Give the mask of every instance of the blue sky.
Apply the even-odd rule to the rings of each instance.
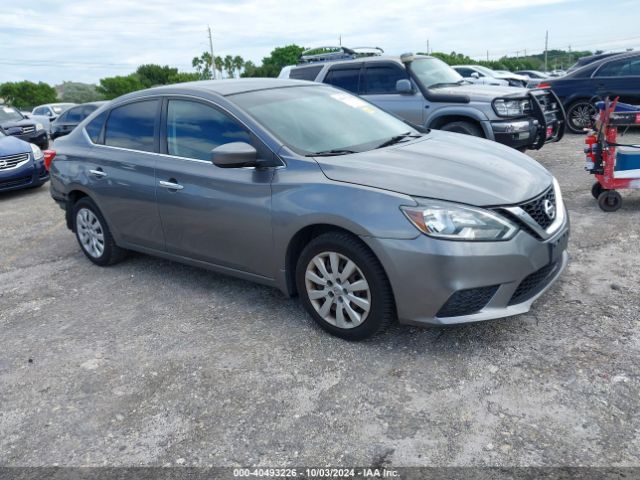
[[[294,2],[290,0],[149,0],[142,2],[127,0],[41,0],[32,2],[14,2],[3,5],[0,11],[0,82],[28,79],[56,84],[66,80],[96,82],[102,77],[130,73],[141,63],[169,64],[191,72],[190,59],[208,49],[207,24],[213,29],[215,55],[238,54],[257,63],[275,47],[293,43],[306,46],[337,44],[339,34],[346,46],[381,46],[387,53],[396,54],[408,51],[425,51],[428,38],[433,51],[462,52],[476,58],[498,58],[504,54],[535,53],[543,50],[545,30],[549,29],[549,48],[558,48],[615,50],[640,47],[640,10],[638,0],[433,0],[323,0]]]

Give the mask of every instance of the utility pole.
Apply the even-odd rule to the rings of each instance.
[[[430,53],[430,41],[431,40],[427,39],[427,55],[431,54]]]
[[[545,72],[549,71],[548,70],[548,30],[546,30],[545,39],[545,45],[544,60]]]
[[[339,36],[339,46],[342,46],[341,35],[340,33]]]
[[[486,55],[487,63],[489,60],[489,50],[487,50]]]
[[[217,76],[216,72],[215,59],[213,50],[212,35],[210,26],[208,24],[208,32],[210,51],[211,58],[211,62],[212,78],[215,80]]]

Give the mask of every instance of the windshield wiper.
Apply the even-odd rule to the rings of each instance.
[[[388,140],[377,146],[376,149],[383,148],[397,143],[404,139],[409,138],[418,138],[422,135],[418,134],[415,134],[411,132],[408,132],[392,137]]]
[[[306,157],[323,156],[332,156],[345,155],[349,154],[358,153],[357,151],[346,149],[330,149],[332,150],[328,150],[316,152],[305,155]]]

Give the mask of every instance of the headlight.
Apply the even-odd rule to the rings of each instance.
[[[497,115],[504,117],[513,117],[525,115],[527,113],[531,110],[531,105],[529,99],[516,99],[512,100],[504,99],[497,99],[493,101],[493,107]]]
[[[43,152],[41,150],[38,146],[34,144],[30,144],[35,161],[36,160],[40,160],[45,157],[44,156]]]
[[[513,237],[518,230],[517,226],[496,213],[487,210],[442,202],[438,202],[426,206],[408,207],[401,207],[408,219],[422,232],[429,236],[442,239],[470,241],[495,241],[508,240]]]
[[[41,123],[36,123],[36,130],[43,130],[44,128],[43,124]]]

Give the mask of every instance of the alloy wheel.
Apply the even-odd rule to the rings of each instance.
[[[362,271],[352,260],[337,252],[322,252],[312,258],[305,271],[305,284],[308,297],[313,307],[323,320],[336,327],[346,329],[354,328],[362,324],[368,317],[371,306],[371,293],[369,285]]]
[[[97,216],[90,210],[86,208],[82,208],[77,212],[76,219],[76,224],[77,234],[81,245],[88,254],[94,258],[99,258],[103,255],[105,244],[103,228]]]
[[[573,128],[577,131],[581,131],[582,129],[590,127],[593,123],[593,116],[597,113],[594,106],[588,103],[579,103],[572,108],[569,113],[569,120]]]

